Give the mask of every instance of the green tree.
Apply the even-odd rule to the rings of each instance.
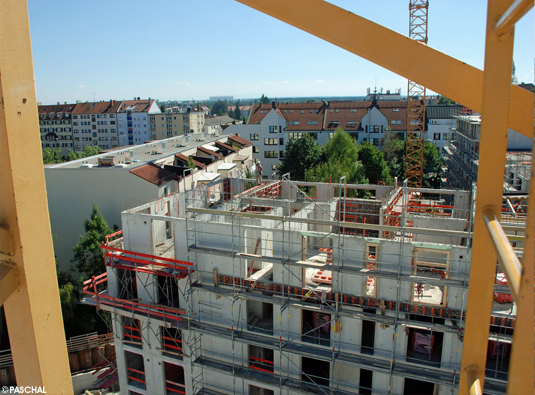
[[[50,148],[46,148],[42,151],[43,163],[46,164],[61,163],[64,161],[62,156],[61,153],[61,149],[59,148],[52,149]]]
[[[446,105],[452,105],[456,103],[454,101],[447,98],[441,95],[437,102],[437,104]]]
[[[228,109],[228,107],[226,101],[222,101],[220,100],[215,103],[214,104],[212,108],[212,114],[215,115],[223,115],[227,113]]]
[[[240,102],[239,99],[236,103],[235,109],[234,110],[235,116],[234,118],[238,120],[242,118],[242,115],[240,107]]]
[[[424,165],[423,186],[431,188],[442,188],[442,178],[444,175],[443,165],[443,160],[440,155],[440,151],[433,143],[429,142],[425,142],[424,149]]]
[[[192,157],[190,155],[187,163],[187,167],[191,169],[196,169],[196,166],[194,162]]]
[[[266,96],[265,97],[263,93],[260,99],[260,103],[263,104],[268,104],[270,103],[270,99]]]
[[[318,165],[322,159],[323,153],[323,147],[319,144],[311,137],[305,133],[300,139],[290,139],[286,144],[284,152],[284,160],[277,165],[277,172],[280,175],[290,172],[292,179],[299,180],[304,180],[306,171]]]
[[[348,183],[366,183],[363,165],[359,161],[358,147],[349,134],[339,127],[331,138],[326,142],[324,152],[324,160],[314,167],[310,167],[306,172],[306,180],[316,182],[337,182],[345,175]]]
[[[392,139],[383,147],[383,155],[390,170],[390,174],[392,178],[397,177],[400,183],[404,180],[405,166],[405,144],[403,140],[397,139]]]
[[[67,159],[69,161],[75,160],[90,156],[97,155],[101,152],[98,146],[85,145],[83,152],[75,152],[71,150],[68,154]]]
[[[382,152],[368,141],[358,146],[358,156],[364,168],[365,176],[370,184],[376,184],[380,181],[382,181],[387,185],[392,184],[392,178],[390,174],[390,170],[384,157]]]
[[[74,257],[71,261],[74,265],[75,270],[81,273],[86,278],[99,275],[105,271],[105,267],[103,259],[103,253],[100,247],[105,241],[105,236],[113,232],[113,229],[109,228],[106,221],[100,212],[95,202],[92,208],[92,212],[89,219],[84,220],[84,229],[86,233],[86,237],[80,236],[77,244],[73,247]]]
[[[238,119],[236,117],[235,111],[234,110],[230,110],[228,114],[228,116],[234,119]]]

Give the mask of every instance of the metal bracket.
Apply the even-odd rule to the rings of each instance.
[[[20,285],[19,274],[16,265],[10,262],[0,261],[0,305],[3,305],[11,295],[13,293],[18,289]]]

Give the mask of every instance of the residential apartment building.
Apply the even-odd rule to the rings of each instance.
[[[457,119],[460,114],[461,116],[461,111],[469,111],[460,105],[428,105],[426,108],[426,123],[425,140],[431,142],[442,152],[443,147],[447,146],[453,135],[452,129],[457,128]]]
[[[179,136],[189,134],[202,133],[204,128],[204,113],[202,112],[193,111],[189,107],[185,112],[177,111],[167,111],[163,113],[149,115],[149,122],[150,140],[158,140],[174,136]]]
[[[127,100],[123,101],[117,115],[118,119],[118,137],[120,146],[131,145],[139,145],[151,140],[149,128],[149,114],[158,114],[162,112],[154,99],[142,100],[138,98],[135,100]]]
[[[39,117],[40,137],[43,151],[45,148],[60,149],[62,156],[66,156],[70,151],[74,149],[73,144],[73,128],[72,119],[76,104],[70,104],[64,103],[62,106],[58,101],[57,105],[39,105],[38,108]]]
[[[302,183],[288,179],[249,188],[245,179],[218,179],[121,213],[123,231],[103,246],[107,272],[84,283],[85,303],[111,313],[121,394],[339,394],[450,395],[458,392],[471,255],[473,205],[467,191],[420,189],[387,186]],[[494,304],[490,324],[484,390],[488,395],[505,393],[511,337],[517,310],[508,302]],[[367,190],[375,199],[339,198],[338,189]],[[498,293],[507,287],[495,285]]]
[[[305,133],[309,133],[319,144],[324,144],[337,128],[342,128],[356,139],[359,144],[368,141],[381,148],[386,138],[404,138],[406,131],[406,101],[375,101],[349,102],[282,103],[274,102],[270,104],[254,105],[247,125],[231,125],[225,130],[229,133],[237,133],[253,142],[254,159],[261,161],[264,169],[264,176],[271,178],[282,157],[286,143],[291,139],[298,139]]]
[[[471,190],[473,183],[477,183],[477,178],[479,162],[479,150],[481,127],[481,115],[459,115],[457,119],[456,127],[451,128],[452,138],[448,145],[444,147],[444,155],[448,168],[446,174],[446,186],[467,190]],[[508,136],[504,185],[504,193],[513,192],[528,193],[531,167],[531,153],[533,140],[509,128]]]
[[[85,146],[99,147],[101,150],[110,149],[118,147],[118,124],[117,119],[118,111],[122,104],[121,101],[112,100],[108,101],[77,103],[73,112],[72,119],[74,142],[74,151],[77,152],[83,151]]]

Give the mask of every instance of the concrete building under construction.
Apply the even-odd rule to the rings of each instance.
[[[382,186],[292,182],[287,175],[280,181],[258,185],[244,179],[222,179],[121,212],[123,231],[110,235],[103,247],[107,272],[86,281],[84,302],[111,313],[121,393],[128,394],[406,394],[456,394],[458,390],[471,259],[474,201],[469,191],[414,189],[403,186]],[[510,346],[516,313],[502,275],[498,273],[491,319],[486,368],[485,394],[503,394],[507,385]],[[508,234],[516,234],[518,218],[502,213],[502,225]]]

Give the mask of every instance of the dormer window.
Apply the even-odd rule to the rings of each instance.
[[[53,113],[49,113],[49,118],[53,118],[55,114]]]
[[[40,115],[41,120],[42,118],[43,120],[46,116],[46,114],[42,113]]]
[[[351,113],[356,113],[356,109],[351,109]]]
[[[308,125],[318,125],[318,121],[308,121]]]
[[[66,112],[65,115],[66,118],[70,117],[70,113],[68,112]]]
[[[59,119],[62,115],[62,112],[59,112],[56,114]]]
[[[399,109],[397,108],[393,108],[393,110],[391,111],[395,112],[399,112]]]

